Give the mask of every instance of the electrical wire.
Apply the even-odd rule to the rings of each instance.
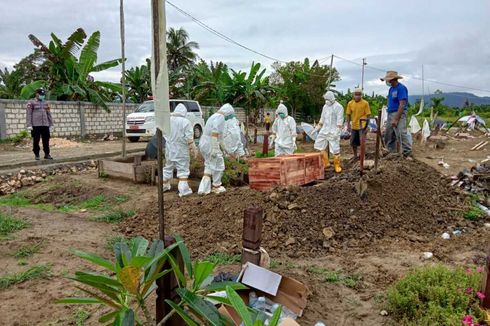
[[[253,49],[241,43],[234,40],[211,27],[187,12],[168,0],[165,2],[182,14],[189,18],[194,22],[209,32],[222,39],[230,43],[240,47],[248,51],[270,60],[282,63],[287,63],[289,62],[268,55],[261,52]],[[427,79],[411,76],[412,79],[453,87],[470,90],[490,93],[490,90],[483,89],[459,85]],[[339,59],[359,66],[363,66],[363,64],[355,61],[344,58],[338,55],[333,54],[334,57]],[[388,70],[374,66],[367,64],[369,65],[365,65],[367,69],[376,70],[376,71],[385,72]],[[320,63],[329,59],[332,56],[329,56],[316,60]],[[311,76],[324,77],[326,75],[320,75],[308,73],[307,74]]]
[[[283,63],[287,63],[287,62],[260,52],[242,44],[236,41],[214,29],[193,16],[169,1],[167,0],[165,1],[176,10],[182,14],[188,17],[193,21],[205,29],[217,36],[232,44],[236,45],[250,52],[254,53],[267,59]]]
[[[413,79],[427,82],[437,84],[453,87],[470,90],[490,93],[490,90],[471,87],[460,85],[434,80],[417,77],[409,74],[406,75],[409,75]],[[333,56],[339,59],[362,67],[362,63],[356,62],[355,61],[344,58],[337,55]],[[369,64],[365,68],[382,72],[385,72],[389,69],[385,69],[374,66],[373,66]]]

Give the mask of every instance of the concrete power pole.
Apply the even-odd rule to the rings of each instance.
[[[125,32],[124,9],[124,0],[120,0],[120,28],[121,48],[122,70],[122,75],[121,79],[122,87],[122,104],[123,108],[122,119],[122,157],[125,158],[126,156],[126,139],[125,135],[126,121],[126,91],[125,86],[126,88],[125,77]]]
[[[330,86],[333,80],[333,68],[334,54],[331,55],[330,65],[329,67],[330,73],[327,85],[327,89],[328,91],[331,87]]]
[[[362,68],[361,85],[361,89],[364,90],[364,77],[365,69],[365,65],[367,65],[366,60],[366,58],[363,58]]]

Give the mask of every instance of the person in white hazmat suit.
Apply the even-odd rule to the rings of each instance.
[[[334,93],[332,91],[328,91],[324,94],[325,104],[323,107],[321,117],[316,129],[318,131],[318,135],[315,141],[314,148],[322,153],[322,158],[325,167],[329,167],[330,165],[328,154],[326,150],[328,145],[330,153],[333,155],[334,161],[334,168],[336,173],[340,173],[342,169],[340,163],[340,137],[344,121],[344,110],[341,104],[336,101]]]
[[[242,142],[240,123],[234,114],[229,119],[225,121],[225,130],[223,136],[224,141],[225,151],[228,155],[233,156],[236,160],[246,155],[245,148],[244,150],[244,145]]]
[[[193,137],[193,128],[191,122],[186,118],[187,110],[183,104],[178,104],[170,118],[170,134],[165,136],[165,156],[166,164],[163,170],[163,192],[171,190],[170,180],[173,178],[174,169],[177,169],[177,176],[179,180],[178,187],[180,197],[186,196],[192,194],[192,190],[188,184],[190,157],[189,150],[195,158],[198,154]]]
[[[271,141],[275,143],[275,156],[291,155],[297,147],[296,146],[296,139],[297,135],[296,128],[296,123],[293,117],[288,116],[288,110],[286,106],[282,103],[280,103],[276,111],[276,117],[272,126],[272,130]]]
[[[225,167],[223,153],[222,149],[225,149],[224,138],[225,126],[225,122],[233,118],[234,116],[234,108],[228,103],[223,106],[207,120],[204,128],[203,135],[200,140],[199,146],[201,153],[204,158],[205,164],[204,174],[199,187],[198,194],[203,195],[209,194],[212,190],[215,193],[221,193],[226,191],[221,181]]]

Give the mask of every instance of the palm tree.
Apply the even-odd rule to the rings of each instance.
[[[222,62],[219,62],[215,64],[211,63],[209,66],[203,60],[194,68],[196,73],[198,82],[195,88],[195,98],[207,105],[219,106],[227,102],[231,102],[233,100],[230,96],[230,90],[232,83],[232,78],[230,77],[227,65]]]
[[[194,52],[195,49],[199,49],[198,43],[193,41],[189,41],[189,36],[187,32],[182,28],[177,29],[173,28],[170,28],[167,33],[167,63],[170,70],[174,71],[180,68],[188,68],[193,65],[198,55]]]
[[[0,98],[13,99],[19,96],[22,88],[21,74],[16,70],[9,71],[6,67],[3,71],[0,68]]]

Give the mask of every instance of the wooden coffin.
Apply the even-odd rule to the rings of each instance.
[[[142,156],[133,156],[133,157],[110,159],[98,160],[98,171],[99,177],[112,177],[126,179],[138,183],[144,183],[155,184],[155,173],[157,165],[156,161],[144,161]]]
[[[271,158],[256,159],[249,161],[249,183],[251,189],[262,190],[268,190],[278,186],[302,185],[310,183],[324,177],[324,170],[322,161],[319,153],[311,153],[309,154],[297,154],[286,156]]]

